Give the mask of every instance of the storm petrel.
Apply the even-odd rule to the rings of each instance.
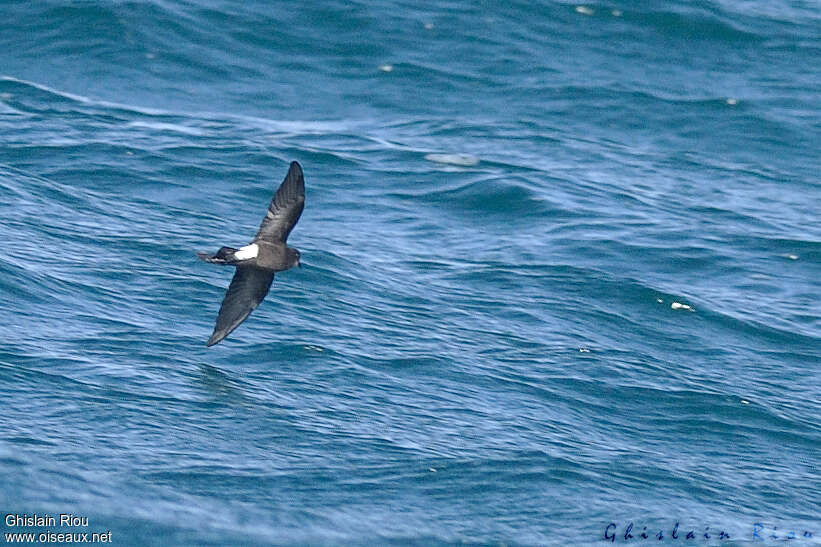
[[[273,197],[257,234],[250,244],[240,248],[222,247],[213,255],[203,252],[197,252],[197,256],[204,261],[216,264],[236,266],[236,271],[221,305],[214,330],[206,345],[211,346],[218,343],[241,324],[266,296],[273,281],[275,272],[286,270],[300,265],[300,251],[286,245],[287,237],[299,219],[304,207],[304,180],[301,166],[293,161],[285,178]]]

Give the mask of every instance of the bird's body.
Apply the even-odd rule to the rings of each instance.
[[[286,245],[287,238],[300,216],[304,207],[304,180],[301,168],[297,162],[292,162],[287,175],[272,199],[265,217],[253,242],[241,248],[222,247],[214,255],[198,251],[197,256],[204,261],[222,265],[234,265],[237,269],[221,306],[214,331],[207,343],[208,347],[218,343],[243,322],[265,297],[274,278],[274,273],[300,265],[300,254],[298,250]]]
[[[274,272],[287,270],[298,264],[299,255],[297,250],[282,243],[273,243],[257,240],[255,242],[239,249],[235,249],[228,247],[223,247],[214,255],[201,252],[197,253],[202,260],[213,263],[240,266],[251,266]]]

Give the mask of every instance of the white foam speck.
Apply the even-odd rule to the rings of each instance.
[[[734,98],[727,98],[726,100],[726,104],[731,105],[736,105],[738,102],[738,100]]]
[[[438,471],[434,468],[432,467],[428,469],[430,470],[429,471],[433,472],[437,472]]]
[[[434,24],[430,22],[426,22],[425,24],[424,22],[424,28],[428,30],[430,30],[434,28]]]
[[[392,72],[393,70],[393,65],[389,64],[383,64],[379,66],[379,70],[385,72]]]
[[[579,348],[579,352],[584,353],[589,353],[590,351],[589,349],[585,348]]]
[[[785,257],[791,260],[798,260],[798,255],[792,254],[786,254]]]
[[[663,300],[661,298],[657,298],[657,302],[659,303],[663,303]]]
[[[433,153],[425,155],[426,160],[438,163],[463,166],[473,166],[479,163],[479,158],[469,154],[440,154]]]
[[[671,304],[671,308],[675,310],[682,309],[682,310],[695,311],[692,307],[687,304],[685,304],[678,302],[674,302]]]
[[[745,399],[741,399],[741,403],[744,404],[749,404],[749,401]]]
[[[619,17],[621,16],[623,12],[622,11],[617,9],[613,9],[611,12],[611,14],[615,17]]]
[[[585,6],[576,6],[575,11],[578,13],[585,15],[592,15],[594,14],[594,10],[589,7]]]

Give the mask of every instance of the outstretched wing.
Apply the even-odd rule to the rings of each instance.
[[[288,173],[272,199],[265,217],[255,238],[262,239],[273,243],[280,242],[285,242],[289,234],[297,222],[303,210],[305,197],[303,172],[299,164],[294,161],[290,165]]]
[[[236,271],[221,306],[214,331],[206,345],[211,346],[219,342],[240,325],[265,297],[274,278],[274,272],[257,268],[252,266],[241,266],[236,268]]]

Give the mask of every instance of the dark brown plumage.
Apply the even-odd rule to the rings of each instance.
[[[297,162],[292,162],[285,178],[272,199],[259,229],[252,243],[239,249],[223,247],[213,255],[202,252],[196,253],[203,261],[223,265],[232,265],[236,267],[236,271],[220,308],[214,331],[205,345],[210,346],[218,343],[239,326],[266,296],[273,281],[275,272],[289,269],[300,264],[300,254],[298,250],[286,245],[287,237],[299,219],[304,207],[304,179],[301,167]]]

